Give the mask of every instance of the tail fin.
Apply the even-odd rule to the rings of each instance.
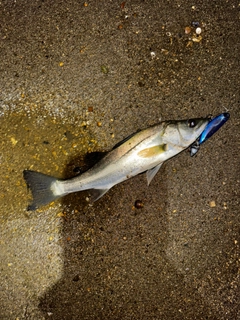
[[[25,180],[28,187],[31,190],[33,198],[32,203],[28,206],[27,210],[32,211],[32,210],[36,210],[39,206],[45,205],[51,202],[60,197],[60,195],[55,195],[52,190],[51,187],[53,183],[57,181],[57,179],[53,177],[37,172],[29,170],[24,170],[23,172],[23,176]]]

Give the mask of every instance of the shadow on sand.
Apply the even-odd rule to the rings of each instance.
[[[155,179],[147,189],[145,175],[140,175],[122,183],[112,189],[98,201],[91,206],[85,201],[86,193],[82,192],[69,195],[63,199],[63,210],[62,246],[64,250],[64,269],[62,278],[41,297],[39,307],[44,317],[56,320],[87,319],[191,319],[194,309],[195,319],[204,319],[203,315],[211,312],[204,304],[196,289],[191,288],[184,283],[184,279],[168,260],[165,255],[168,239],[168,224],[166,212],[167,200],[166,173],[163,165],[160,179]],[[66,167],[65,177],[69,177],[76,173],[83,172],[99,160],[105,154],[95,153],[86,157],[85,162],[78,158],[73,159]],[[145,205],[140,209],[134,208],[134,203],[139,198]]]

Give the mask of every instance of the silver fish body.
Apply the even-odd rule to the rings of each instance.
[[[95,201],[105,194],[111,188],[115,185],[132,177],[146,171],[148,185],[160,168],[163,162],[171,158],[190,146],[202,133],[209,121],[208,117],[188,120],[172,121],[162,122],[139,132],[133,135],[108,153],[108,154],[89,170],[78,176],[67,180],[60,180],[35,171],[24,170],[24,177],[33,194],[33,202],[27,209],[34,210],[38,207],[70,193],[85,190],[91,190],[91,200]]]

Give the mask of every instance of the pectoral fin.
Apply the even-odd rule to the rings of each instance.
[[[159,145],[147,148],[142,150],[138,152],[138,156],[144,158],[148,158],[156,156],[160,154],[161,153],[165,152],[167,149],[167,144],[161,144],[163,145]]]
[[[162,165],[164,163],[161,163],[155,167],[151,169],[146,172],[147,177],[147,181],[148,185],[149,185],[154,177],[155,176]]]
[[[90,201],[93,202],[97,201],[100,198],[110,189],[91,189],[90,191],[89,189],[90,197],[91,195]]]

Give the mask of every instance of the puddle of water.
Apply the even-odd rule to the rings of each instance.
[[[10,215],[26,207],[28,203],[30,195],[27,190],[22,174],[23,169],[30,169],[63,178],[66,173],[66,166],[72,159],[83,156],[88,152],[96,151],[97,147],[97,142],[89,127],[86,127],[84,119],[80,117],[75,117],[74,122],[72,117],[68,120],[46,115],[42,115],[36,112],[27,112],[23,111],[19,112],[14,111],[3,114],[0,118],[1,145],[0,154],[0,171],[1,187],[0,192],[1,210],[1,221]]]

